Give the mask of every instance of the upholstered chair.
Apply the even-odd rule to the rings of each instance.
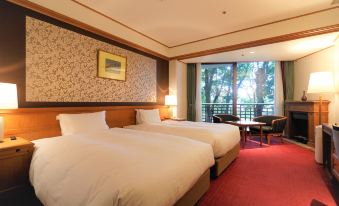
[[[283,142],[282,136],[287,121],[287,117],[281,116],[260,116],[254,118],[253,121],[266,123],[266,125],[264,126],[262,126],[263,133],[267,139],[268,143],[269,145],[270,143],[270,137],[273,136],[278,136],[280,137],[282,142]],[[256,133],[260,132],[260,127],[258,126],[253,126],[249,128],[252,133]]]
[[[240,119],[240,118],[234,115],[226,114],[215,114],[217,115],[213,115],[213,123],[225,123],[227,121],[239,121]]]

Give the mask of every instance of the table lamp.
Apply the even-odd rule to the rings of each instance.
[[[166,95],[165,98],[165,105],[170,107],[170,112],[171,118],[175,118],[176,116],[175,114],[176,112],[174,108],[177,104],[177,97],[174,95]]]
[[[17,109],[18,107],[17,95],[17,91],[16,84],[4,83],[0,83],[0,109]],[[0,142],[2,142],[4,137],[4,120],[2,116],[0,116]]]
[[[322,115],[322,94],[327,93],[333,93],[334,91],[334,86],[333,77],[331,72],[314,72],[316,73],[311,73],[310,75],[307,93],[314,93],[319,94],[319,125],[323,124],[322,123],[321,119]]]

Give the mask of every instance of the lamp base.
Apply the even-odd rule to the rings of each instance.
[[[0,143],[3,142],[4,136],[4,121],[3,117],[0,116]]]
[[[177,111],[176,107],[174,107],[170,106],[169,111],[170,118],[177,118]]]
[[[322,125],[322,106],[323,100],[321,94],[319,97],[319,125]]]

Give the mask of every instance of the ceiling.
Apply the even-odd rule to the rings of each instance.
[[[332,33],[321,35],[311,37],[288,41],[278,43],[255,47],[226,52],[210,55],[194,58],[183,60],[182,61],[186,63],[228,62],[255,61],[266,61],[270,60],[285,61],[295,60],[323,49],[334,45],[336,38],[339,38],[339,32],[334,32],[336,33]]]
[[[123,24],[137,31],[170,47],[194,41],[219,35],[260,25],[328,8],[333,7],[332,0],[273,0],[213,0],[209,1],[203,0],[145,0],[141,1],[129,0],[102,0],[98,1],[88,0],[69,0],[76,2]],[[224,10],[227,14],[222,14]]]

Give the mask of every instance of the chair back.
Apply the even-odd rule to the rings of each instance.
[[[216,123],[224,123],[226,121],[239,121],[240,119],[240,118],[234,115],[226,114],[216,114],[218,115],[213,115],[213,122]]]
[[[260,122],[262,122],[266,124],[266,126],[272,127],[272,132],[275,133],[282,133],[285,127],[287,121],[287,117],[281,116],[271,116],[267,115],[269,116],[261,116],[253,118],[253,121]]]
[[[287,117],[282,116],[276,116],[268,115],[266,116],[260,116],[253,118],[253,121],[260,122],[262,122],[266,124],[266,126],[272,126],[273,119],[274,120],[280,119],[285,118]]]

